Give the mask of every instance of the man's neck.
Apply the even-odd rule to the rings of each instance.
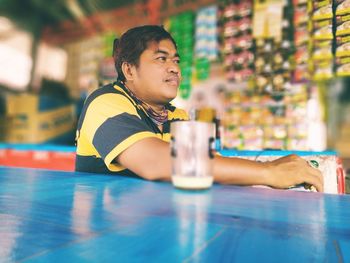
[[[164,107],[164,105],[154,105],[150,104],[147,102],[151,108],[155,111],[159,113],[163,111]]]
[[[150,102],[146,99],[145,99],[141,96],[140,95],[132,84],[126,82],[124,84],[128,90],[130,90],[134,95],[135,96],[139,99],[146,103],[155,111],[159,113],[161,113],[164,108],[164,105],[155,104],[152,102]]]

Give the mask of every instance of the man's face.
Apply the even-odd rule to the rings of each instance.
[[[179,87],[181,75],[179,65],[179,56],[175,47],[171,40],[167,39],[159,41],[159,43],[155,42],[149,44],[147,49],[141,54],[139,64],[136,68],[133,83],[134,91],[136,95],[149,104],[155,106],[163,105],[176,97],[178,88]]]

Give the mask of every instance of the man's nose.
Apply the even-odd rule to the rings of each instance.
[[[178,64],[175,62],[170,62],[168,66],[168,72],[173,73],[179,74],[180,73],[180,69],[179,64]]]

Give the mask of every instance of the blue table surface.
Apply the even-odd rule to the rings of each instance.
[[[350,196],[268,189],[263,188],[215,185],[209,190],[201,191],[185,191],[176,189],[168,182],[150,182],[133,178],[93,174],[29,169],[0,167],[0,262],[211,262],[350,262]]]

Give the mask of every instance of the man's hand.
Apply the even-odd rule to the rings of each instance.
[[[323,192],[323,177],[320,171],[310,166],[306,160],[296,155],[292,154],[275,160],[270,162],[266,162],[267,170],[267,177],[268,183],[271,187],[280,188],[286,188],[294,186],[298,184],[307,183],[316,187],[317,191]]]

